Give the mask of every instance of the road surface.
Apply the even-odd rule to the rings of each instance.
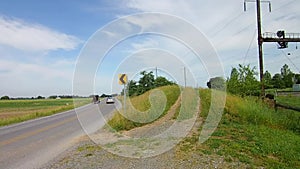
[[[23,169],[38,168],[48,162],[74,144],[76,139],[87,134],[85,132],[92,132],[104,125],[105,121],[99,117],[99,110],[104,116],[108,116],[114,110],[117,103],[109,105],[105,105],[104,101],[99,104],[90,104],[76,109],[77,113],[73,110],[68,111],[54,115],[21,123],[0,128],[0,169],[25,168]],[[81,124],[85,124],[83,128]]]

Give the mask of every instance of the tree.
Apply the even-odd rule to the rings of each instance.
[[[226,86],[226,83],[223,77],[214,77],[216,78],[211,78],[207,84],[208,88],[220,90],[225,90]]]
[[[227,81],[227,87],[228,91],[234,94],[243,95],[241,96],[248,95],[259,95],[258,91],[259,87],[259,83],[255,77],[257,74],[256,69],[255,67],[251,68],[250,69],[250,65],[245,66],[240,64],[238,69],[234,68],[233,68],[231,72],[231,76]]]
[[[294,83],[296,84],[300,84],[300,74],[295,74],[294,82],[295,81]]]
[[[131,96],[139,95],[138,87],[136,82],[132,80],[131,79],[127,85],[127,87],[128,95]]]
[[[240,64],[239,65],[239,81],[241,82],[242,88],[242,95],[260,95],[257,92],[259,88],[259,83],[255,77],[258,73],[256,71],[256,67],[250,68],[250,65],[244,66]]]
[[[39,96],[38,95],[37,99],[45,99],[45,97]]]
[[[105,98],[111,96],[104,93],[99,97],[101,98]]]
[[[155,87],[165,86],[170,85],[174,85],[175,83],[168,80],[164,77],[160,76],[156,78],[154,83]]]
[[[127,91],[129,96],[135,96],[140,95],[144,93],[149,90],[154,89],[152,88],[169,85],[174,85],[175,83],[166,79],[165,77],[158,77],[155,79],[152,71],[148,73],[145,71],[143,71],[140,73],[142,76],[137,83],[135,80],[130,80],[127,85],[126,90]],[[121,95],[123,95],[124,91],[122,89]]]
[[[1,100],[9,100],[10,99],[9,96],[3,96],[2,95]]]
[[[272,77],[272,84],[274,88],[280,89],[285,88],[285,85],[283,79],[282,81],[282,77],[281,74],[278,73],[276,74]]]
[[[265,87],[266,89],[273,88],[272,81],[272,76],[271,75],[267,70],[264,74],[264,81]]]
[[[154,76],[152,71],[148,73],[145,71],[143,71],[140,73],[142,76],[139,81],[138,84],[139,82],[139,87],[140,93],[143,93],[153,88],[154,88],[154,80],[155,82]]]
[[[49,96],[49,99],[56,99],[57,97],[57,95],[53,95]]]
[[[290,70],[287,64],[285,64],[281,69],[281,73],[282,79],[284,82],[284,87],[286,88],[290,88],[292,87],[294,83],[293,82],[294,73]]]
[[[240,93],[239,88],[240,90],[239,74],[238,70],[236,68],[232,68],[231,72],[230,77],[231,78],[227,79],[227,89],[230,93],[235,94],[236,94]]]

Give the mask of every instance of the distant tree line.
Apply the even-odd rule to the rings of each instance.
[[[140,73],[141,77],[138,81],[130,80],[126,88],[127,91],[129,96],[135,96],[140,95],[148,91],[157,87],[169,85],[173,85],[177,84],[173,82],[168,80],[164,77],[160,76],[155,79],[155,78],[152,71],[149,72],[143,71],[141,72]],[[123,95],[124,91],[123,90],[121,94]]]
[[[0,99],[1,100],[23,100],[38,99],[46,99],[46,97],[42,96],[32,97],[14,97],[16,98],[7,96],[2,96]],[[87,98],[83,96],[64,95],[52,95],[47,98],[51,99],[54,99],[59,98],[63,99],[70,98]]]
[[[0,99],[3,100],[23,100],[38,99],[44,99],[46,98],[41,96],[33,97],[17,97],[15,98],[7,96],[2,96]]]
[[[212,78],[207,82],[207,86],[210,88],[222,90],[226,89],[230,93],[243,96],[249,95],[260,96],[260,83],[256,78],[258,74],[256,67],[250,67],[250,65],[240,65],[236,68],[232,68],[231,72],[230,77],[225,80],[223,77],[218,77]],[[282,68],[280,69],[280,73],[277,73],[272,76],[268,70],[264,74],[264,83],[266,89],[279,89],[292,88],[294,84],[300,84],[300,74],[293,73],[289,68],[287,64],[284,64]]]
[[[264,80],[266,89],[273,88],[279,89],[290,88],[295,84],[300,84],[300,74],[297,74],[291,71],[288,66],[286,63],[281,69],[279,73],[274,74],[273,78],[270,73],[267,70],[264,74]]]
[[[86,96],[71,95],[54,95],[47,97],[50,99],[55,99],[59,98],[64,99],[79,98],[86,98]]]

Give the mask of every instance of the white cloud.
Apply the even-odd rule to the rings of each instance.
[[[231,40],[231,37],[242,31],[243,33],[239,35],[242,40],[248,32],[251,36],[256,27],[256,20],[255,3],[247,3],[247,11],[243,12],[243,1],[237,0],[230,0],[221,2],[217,1],[189,0],[180,0],[175,2],[172,0],[163,0],[165,1],[155,0],[151,1],[145,0],[134,1],[136,0],[130,0],[127,4],[128,7],[143,12],[159,12],[166,13],[181,17],[189,21],[200,29],[214,42],[218,42],[224,39]],[[296,25],[300,26],[300,23],[296,21],[300,14],[299,9],[300,1],[288,1],[272,0],[273,12],[268,14],[268,6],[263,4],[262,5],[263,28],[266,28],[265,32],[269,30],[275,31],[280,28],[277,24],[281,25],[281,29],[285,27],[297,29]],[[237,48],[241,45],[234,47]],[[227,49],[233,49],[231,47]]]
[[[256,22],[256,14],[255,3],[247,3],[247,11],[243,12],[243,1],[239,0],[217,1],[191,0],[180,0],[175,2],[172,0],[166,0],[162,1],[158,0],[151,0],[153,1],[144,0],[134,1],[136,0],[131,0],[126,4],[130,8],[142,12],[158,12],[165,13],[181,17],[192,23],[194,25],[210,40],[217,51],[226,69],[237,66],[238,63],[243,63],[245,59],[245,55],[251,42],[251,55],[255,55],[251,61],[252,66],[258,66],[256,57],[257,35],[253,38],[253,32],[257,29]],[[291,1],[271,0],[273,11],[269,13],[267,4],[262,3],[262,20],[263,32],[271,31],[275,32],[280,29],[284,29],[289,32],[299,33],[300,22],[296,19],[300,17],[299,5],[300,7],[300,1],[290,0]],[[141,17],[140,22],[158,22],[157,20],[153,21]],[[266,62],[273,59],[269,56],[265,56]],[[181,25],[176,25],[174,29],[181,30]],[[278,69],[275,65],[269,69],[273,70]],[[281,62],[287,62],[287,60],[283,57]],[[190,36],[189,31],[185,32],[186,36]],[[161,22],[164,24],[165,21]]]
[[[253,38],[253,34],[256,29],[255,4],[251,3],[247,4],[247,12],[243,12],[243,1],[239,0],[216,1],[192,0],[162,0],[130,0],[121,3],[122,9],[115,9],[125,11],[120,13],[147,12],[164,13],[180,17],[194,25],[204,36],[195,33],[196,31],[176,19],[166,19],[167,17],[160,17],[153,15],[138,15],[130,17],[122,17],[109,26],[97,33],[98,38],[90,39],[94,43],[88,46],[89,50],[80,54],[88,60],[78,60],[78,64],[84,61],[83,68],[84,79],[86,71],[94,79],[94,70],[90,70],[91,67],[96,69],[100,57],[99,53],[104,54],[110,49],[106,62],[100,65],[99,71],[104,73],[96,77],[96,89],[103,92],[110,91],[115,88],[122,88],[117,82],[117,73],[127,72],[132,75],[143,69],[157,66],[175,74],[179,82],[183,84],[183,66],[190,68],[197,81],[203,87],[210,76],[220,76],[222,66],[209,57],[211,49],[207,49],[207,39],[211,42],[221,58],[222,64],[228,76],[230,69],[245,61],[245,65],[250,63],[257,67],[257,60],[256,37]],[[19,91],[31,90],[31,94],[36,89],[43,89],[52,93],[56,88],[70,90],[73,71],[74,62],[70,60],[63,60],[67,57],[53,57],[53,51],[60,49],[67,50],[75,49],[81,41],[75,37],[35,23],[30,23],[14,18],[0,17],[0,48],[1,52],[0,67],[0,77],[7,82],[0,85],[3,90],[17,88],[19,83],[28,88]],[[284,29],[288,32],[299,32],[300,23],[298,19],[300,15],[299,7],[300,1],[290,0],[286,1],[278,0],[272,0],[273,12],[268,14],[267,5],[262,5],[263,31],[271,31],[275,32],[279,29]],[[265,67],[269,70],[279,70],[278,65],[284,62],[289,63],[283,55],[279,55],[276,59],[272,58],[272,50],[265,49]],[[192,48],[201,54],[201,60],[192,53],[188,47]],[[163,51],[178,56],[177,60],[174,60]],[[158,35],[148,35],[150,31],[163,33]],[[176,39],[163,35],[167,34],[178,35]],[[248,57],[244,56],[252,40]],[[294,51],[292,56],[300,56],[299,52]],[[38,79],[43,84],[37,84],[33,82]],[[295,59],[295,65],[299,65],[300,61]],[[127,64],[120,67],[122,61]],[[118,15],[120,11],[112,11]],[[122,47],[111,48],[115,45]],[[198,40],[200,36],[204,42]],[[131,58],[124,59],[132,54]],[[81,85],[84,90],[87,86]],[[271,60],[276,60],[276,65]],[[90,94],[89,89],[85,94]],[[185,40],[185,44],[180,39]],[[22,56],[31,56],[26,58]],[[58,51],[59,55],[63,55]]]
[[[230,74],[230,69],[245,61],[245,65],[250,61],[252,66],[256,66],[257,59],[256,54],[256,39],[253,35],[256,29],[255,4],[249,4],[247,12],[243,12],[243,2],[239,0],[231,0],[223,2],[191,0],[185,1],[181,0],[174,2],[173,0],[155,1],[142,0],[136,1],[132,0],[127,2],[127,7],[142,12],[146,12],[163,13],[159,18],[158,15],[137,15],[122,17],[111,25],[100,31],[107,35],[96,44],[104,43],[100,48],[110,43],[113,45],[119,45],[123,47],[115,47],[110,51],[111,57],[105,58],[109,61],[115,63],[106,68],[104,64],[104,70],[110,69],[115,72],[107,76],[107,71],[103,71],[104,74],[98,73],[99,78],[97,81],[102,90],[106,88],[108,92],[112,87],[117,89],[122,88],[117,83],[117,73],[128,73],[131,77],[135,74],[144,69],[158,67],[168,70],[177,76],[179,83],[183,84],[182,77],[182,72],[183,66],[190,68],[192,73],[194,73],[196,80],[201,86],[205,86],[208,79],[214,76],[224,76],[222,66],[225,68],[226,76]],[[186,25],[178,18],[164,17],[164,13],[177,16],[186,20],[200,30],[205,36],[200,35],[192,28]],[[218,64],[218,59],[210,57],[211,53],[213,49],[208,47],[206,38],[210,40],[220,56],[222,63]],[[285,16],[288,11],[284,13],[277,12],[271,19],[269,14],[262,16],[267,20],[264,23],[268,24],[274,22],[281,16]],[[162,51],[166,51],[178,56],[178,60],[176,61],[169,57],[164,57]],[[185,54],[190,50],[186,47],[192,47],[200,56],[197,57],[191,53]],[[287,26],[293,22],[293,16],[289,17],[285,17]],[[245,54],[252,40],[250,56],[245,57]],[[147,32],[162,33],[148,36]],[[177,39],[163,35],[174,35]],[[120,43],[116,43],[119,39],[123,39]],[[139,38],[131,37],[138,34]],[[275,2],[283,4],[280,0]],[[97,60],[92,57],[92,61]],[[103,81],[113,83],[103,83]],[[264,14],[266,9],[263,9]],[[266,56],[265,58],[270,59]]]
[[[39,80],[43,79],[47,80],[52,79],[64,79],[71,80],[72,78],[72,71],[68,70],[68,68],[65,68],[69,71],[67,71],[62,67],[69,67],[70,63],[69,61],[59,61],[49,66],[47,65],[28,63],[24,63],[16,61],[10,61],[0,60],[1,70],[5,71],[7,73],[3,74],[0,73],[1,77],[2,76],[19,78],[20,77],[36,77],[31,80],[33,80],[37,77]]]
[[[154,41],[156,40],[150,38],[146,38],[142,43],[133,43],[131,44],[133,48],[135,51],[138,50],[142,49],[149,48],[157,47],[159,45],[158,41]]]
[[[102,38],[95,35],[95,38],[107,42],[106,45],[110,42],[114,45],[117,45],[110,51],[111,60],[108,55],[106,59],[110,62],[117,62],[115,66],[110,66],[110,69],[114,69],[118,73],[126,72],[130,75],[130,79],[134,75],[145,69],[157,67],[165,70],[175,77],[180,84],[183,85],[183,67],[186,67],[194,76],[190,74],[188,77],[188,85],[192,86],[196,86],[197,81],[201,80],[201,86],[210,78],[207,76],[223,76],[222,67],[214,54],[214,51],[205,37],[191,25],[181,19],[174,16],[155,13],[147,13],[139,15],[135,15],[122,18],[118,21],[114,22],[99,33],[104,33]],[[108,31],[112,34],[119,34],[118,38],[123,40],[120,44],[118,44],[111,42],[115,36],[106,36]],[[101,74],[99,78],[101,82],[104,78],[105,74]],[[200,56],[195,56],[191,50],[192,49]],[[166,52],[171,53],[173,57],[166,55]],[[96,58],[89,58],[88,60],[96,61]],[[122,63],[119,58],[125,58]],[[98,56],[94,54],[90,54],[90,56]],[[113,59],[117,55],[118,55],[118,59]],[[101,63],[105,66],[108,64]]]
[[[14,18],[8,18],[2,16],[0,19],[0,44],[5,45],[11,46],[17,49],[27,51],[48,51],[62,49],[67,50],[71,50],[76,48],[81,42],[79,39],[74,36],[65,34],[51,29],[41,25],[37,24],[28,23],[18,19]]]
[[[68,61],[60,61],[47,65],[43,64],[29,63],[23,63],[19,61],[0,60],[0,68],[1,88],[0,95],[21,96],[26,96],[41,95],[48,96],[52,94],[71,94],[71,83],[73,76],[73,71],[69,67],[75,64]]]

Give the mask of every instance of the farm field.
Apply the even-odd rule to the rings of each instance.
[[[36,118],[50,115],[72,109],[75,107],[78,107],[89,103],[90,102],[90,98],[75,98],[78,100],[76,102],[76,106],[74,106],[73,99],[45,99],[23,100],[0,100],[0,126],[3,126],[28,120]]]

